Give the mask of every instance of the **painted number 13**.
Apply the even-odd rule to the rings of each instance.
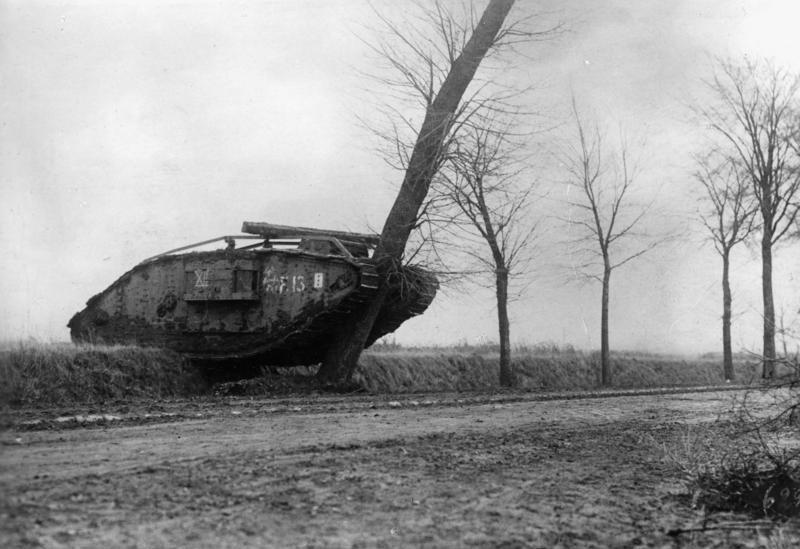
[[[305,280],[303,275],[296,275],[291,277],[292,283],[292,293],[301,292],[306,289]]]

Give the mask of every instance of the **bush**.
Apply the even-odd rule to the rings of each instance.
[[[800,361],[796,355],[782,357],[776,366],[779,376],[771,383],[749,392],[736,405],[721,431],[722,436],[691,439],[688,432],[685,446],[678,459],[672,460],[683,471],[694,504],[711,512],[741,512],[760,518],[783,519],[800,515],[800,433],[797,428],[800,404]]]

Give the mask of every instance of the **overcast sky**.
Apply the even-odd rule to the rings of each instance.
[[[401,175],[388,168],[374,151],[374,138],[359,125],[358,118],[372,118],[376,109],[362,76],[372,61],[364,42],[376,20],[367,3],[361,0],[189,1],[0,1],[0,252],[3,258],[0,339],[67,340],[66,322],[87,300],[141,260],[167,249],[225,234],[237,234],[243,220],[361,231],[381,226]],[[544,2],[517,0],[517,14],[543,12],[542,25],[564,20],[568,31],[555,40],[527,47],[513,78],[537,86],[529,101],[552,120],[566,120],[573,92],[586,115],[606,127],[636,136],[644,196],[654,199],[663,218],[653,226],[660,230],[690,229],[694,234],[618,270],[612,279],[611,348],[688,352],[713,351],[720,347],[720,261],[692,223],[698,202],[692,191],[690,155],[702,140],[702,130],[688,107],[706,98],[701,79],[709,74],[713,55],[766,57],[800,71],[799,7],[792,0],[635,0]],[[599,285],[576,283],[562,267],[563,254],[555,245],[566,229],[553,224],[541,240],[540,261],[526,297],[512,306],[512,340],[516,343],[557,342],[599,348]],[[461,288],[442,293],[425,315],[408,322],[396,334],[397,341],[410,344],[443,344],[497,340],[492,292]],[[760,349],[759,258],[754,247],[736,249],[734,347]],[[800,305],[800,243],[779,247],[775,260],[776,309],[797,322]],[[541,178],[558,180],[557,167],[542,161]],[[542,208],[559,208],[556,194]]]

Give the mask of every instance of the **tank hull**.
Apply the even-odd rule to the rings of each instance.
[[[221,250],[161,256],[136,266],[105,290],[88,301],[86,308],[75,315],[68,324],[74,341],[113,344],[131,344],[167,348],[199,361],[245,361],[277,366],[311,365],[321,362],[341,322],[360,311],[377,289],[378,279],[370,259],[325,255],[298,250],[260,249],[256,250]],[[433,299],[437,288],[436,278],[421,269],[407,266],[401,278],[405,283],[392,285],[367,345],[397,328],[403,321],[424,311]]]

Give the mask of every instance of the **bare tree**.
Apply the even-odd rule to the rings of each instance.
[[[796,118],[800,77],[764,61],[758,62],[745,59],[741,64],[720,60],[714,75],[706,84],[717,100],[712,106],[699,110],[709,127],[720,137],[728,152],[748,177],[757,203],[760,216],[761,238],[763,315],[763,378],[770,378],[774,376],[776,355],[775,338],[775,313],[773,289],[773,248],[786,235],[791,233],[798,215],[800,192],[800,158],[797,145]]]
[[[788,142],[790,147],[796,158],[800,158],[800,106],[796,105],[792,115],[793,121],[790,125],[791,127],[788,137]],[[796,240],[800,240],[800,213],[795,217],[794,228],[790,230],[790,237]]]
[[[420,209],[426,197],[432,179],[440,167],[447,140],[456,125],[463,121],[461,101],[481,62],[490,50],[507,40],[514,40],[514,28],[503,24],[515,0],[490,0],[480,19],[468,33],[463,26],[454,24],[447,11],[437,2],[434,6],[432,14],[440,20],[440,35],[445,37],[444,42],[437,45],[423,38],[422,42],[413,42],[406,32],[386,21],[390,34],[407,47],[415,61],[408,61],[386,49],[386,57],[395,65],[401,77],[396,85],[417,91],[425,103],[425,116],[409,156],[402,185],[384,224],[379,244],[373,255],[381,280],[374,299],[366,305],[360,315],[354,315],[340,327],[333,345],[329,349],[318,375],[325,381],[342,384],[350,379],[388,290],[386,279],[402,261],[409,235],[417,224]]]
[[[456,215],[441,215],[439,207],[434,222],[443,231],[455,234],[462,250],[478,263],[477,273],[491,273],[496,297],[500,351],[500,365],[499,380],[501,386],[510,387],[515,383],[511,362],[510,329],[508,306],[510,299],[510,281],[523,275],[529,280],[530,274],[525,267],[530,263],[529,251],[538,225],[530,221],[528,208],[534,183],[525,172],[525,163],[520,154],[524,143],[515,137],[510,123],[495,123],[482,127],[474,127],[457,138],[432,192],[436,198],[444,197],[444,201],[437,201],[440,207],[455,206]],[[481,242],[476,246],[465,236],[476,232]]]
[[[564,219],[578,234],[570,243],[577,254],[587,259],[576,268],[583,275],[600,282],[602,286],[601,307],[601,384],[607,387],[611,382],[609,323],[610,280],[613,271],[641,256],[657,245],[658,241],[650,239],[642,244],[642,234],[636,232],[650,207],[633,204],[631,193],[635,180],[635,170],[630,162],[628,146],[622,138],[618,151],[604,151],[604,136],[596,125],[587,132],[573,98],[572,106],[577,132],[577,141],[569,145],[564,153],[562,162],[568,173],[568,203],[571,215]]]
[[[755,228],[754,220],[757,207],[752,198],[749,179],[740,169],[738,163],[717,153],[697,158],[698,167],[694,175],[703,188],[707,206],[700,214],[702,222],[708,231],[716,251],[722,259],[722,279],[723,301],[722,329],[723,341],[723,366],[725,379],[729,381],[734,379],[731,338],[732,298],[729,278],[731,249],[736,245],[746,240]]]

